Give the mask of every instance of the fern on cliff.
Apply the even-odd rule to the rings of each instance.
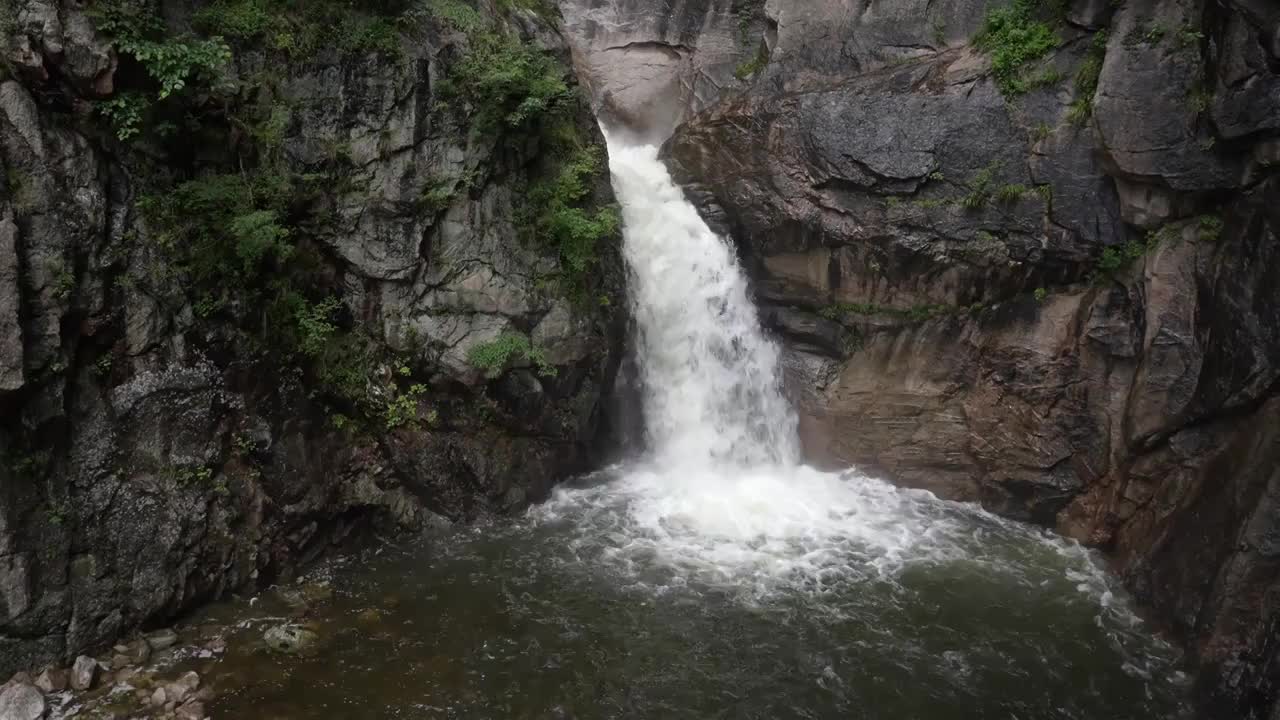
[[[1044,75],[1034,75],[1028,72],[1030,64],[1046,55],[1060,44],[1059,38],[1048,24],[1036,18],[1034,0],[1014,0],[1009,6],[988,11],[983,27],[974,41],[976,46],[991,56],[992,71],[999,89],[1007,96],[1017,96],[1046,83]]]

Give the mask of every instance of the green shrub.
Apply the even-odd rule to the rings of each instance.
[[[580,206],[591,190],[588,183],[601,168],[601,152],[598,146],[580,145],[569,152],[549,179],[534,184],[529,190],[528,199],[536,235],[539,241],[557,252],[563,270],[573,279],[580,279],[596,262],[596,247],[598,242],[617,233],[620,223],[620,216],[616,207],[603,207],[592,212]]]
[[[539,374],[545,377],[554,377],[557,373],[556,368],[549,363],[540,349],[532,347],[527,336],[514,332],[507,332],[490,341],[473,346],[468,353],[468,360],[475,367],[490,375],[498,374],[507,367],[510,362],[520,359],[527,359],[537,367]]]
[[[206,39],[166,37],[159,13],[148,0],[108,0],[93,5],[96,28],[111,37],[118,52],[133,56],[159,85],[157,97],[163,99],[185,88],[189,80],[199,77],[213,78],[232,58],[230,49],[220,36]]]
[[[992,196],[991,185],[1000,166],[999,162],[995,161],[980,170],[970,181],[967,186],[969,192],[959,200],[959,204],[966,209],[974,210],[985,206]]]
[[[387,430],[392,430],[416,422],[418,411],[418,400],[427,390],[426,385],[416,383],[387,402],[383,412],[384,425]]]
[[[428,0],[425,7],[432,15],[443,20],[456,29],[465,33],[470,34],[489,28],[490,22],[474,8],[459,0]]]
[[[494,133],[503,127],[517,129],[529,127],[566,108],[575,97],[565,80],[564,68],[552,56],[511,36],[495,32],[472,34],[470,50],[452,67],[447,89],[449,94],[461,96],[469,102],[474,112],[474,124],[481,132]]]
[[[242,42],[260,42],[267,47],[301,59],[327,49],[334,49],[346,53],[374,52],[387,56],[398,56],[401,51],[400,34],[404,18],[415,6],[401,1],[350,3],[339,0],[313,0],[304,4],[289,0],[217,0],[196,12],[194,20],[197,27],[209,34],[223,36]]]
[[[1212,242],[1216,241],[1220,238],[1224,225],[1222,218],[1214,215],[1203,215],[1196,219],[1200,239]]]
[[[1093,38],[1085,58],[1077,72],[1074,83],[1075,97],[1068,110],[1068,120],[1077,125],[1083,125],[1092,114],[1094,98],[1104,61],[1108,39],[1107,30],[1097,32]]]
[[[1026,186],[1019,184],[1006,184],[997,189],[995,193],[995,199],[1001,202],[1012,203],[1018,200],[1029,191]]]
[[[313,305],[304,301],[298,304],[294,311],[299,335],[299,349],[306,355],[313,358],[321,355],[331,338],[338,329],[333,320],[333,315],[340,305],[340,301],[333,296]]]
[[[112,126],[118,139],[124,142],[139,134],[149,103],[145,96],[136,92],[123,92],[111,98],[98,102],[95,108]]]
[[[1049,25],[1036,19],[1032,0],[1013,0],[1009,6],[988,11],[982,28],[975,40],[975,46],[991,55],[993,74],[1002,93],[1010,97],[1025,93],[1034,86],[1028,84],[1027,68],[1030,64],[1046,55],[1059,45],[1059,39]]]
[[[1040,287],[1035,289],[1033,296],[1037,303],[1043,302],[1047,298],[1047,293],[1046,288]]]

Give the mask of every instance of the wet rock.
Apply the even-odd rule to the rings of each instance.
[[[375,625],[379,623],[383,620],[383,613],[379,610],[375,608],[368,608],[356,614],[356,622],[362,625]]]
[[[159,687],[152,692],[149,699],[149,703],[154,707],[164,707],[169,700],[167,689],[164,687]]]
[[[140,684],[150,677],[136,668],[124,668],[120,670],[105,674],[102,679],[103,685],[122,684]]]
[[[151,648],[147,640],[139,638],[123,645],[119,645],[115,648],[118,656],[123,656],[127,662],[122,666],[133,665],[140,665],[145,663],[149,660],[151,653]]]
[[[166,694],[167,701],[172,703],[181,704],[191,697],[200,686],[200,679],[197,673],[193,672],[185,673],[175,681],[168,684],[164,687]]]
[[[69,681],[69,672],[64,669],[49,668],[40,673],[34,680],[34,685],[46,694],[63,691],[68,687]]]
[[[83,655],[76,658],[71,671],[70,684],[73,689],[82,691],[90,689],[96,680],[99,669],[99,663],[92,658]]]
[[[37,720],[44,715],[46,708],[44,697],[35,686],[23,683],[12,685],[0,694],[0,720]]]
[[[176,720],[201,720],[205,717],[204,704],[198,701],[191,701],[177,708],[176,713]]]
[[[145,639],[152,651],[159,651],[167,649],[175,645],[178,639],[176,632],[171,629],[163,629],[146,634]]]
[[[298,625],[282,625],[268,629],[264,634],[263,638],[268,647],[273,651],[285,654],[305,654],[313,650],[318,637],[315,632]]]

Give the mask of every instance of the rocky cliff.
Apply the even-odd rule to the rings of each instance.
[[[573,81],[553,11],[539,3],[331,2],[97,0],[18,0],[0,14],[5,46],[0,106],[0,447],[0,675],[69,657],[227,592],[270,582],[354,532],[417,527],[438,515],[459,518],[520,507],[608,444],[604,404],[621,354],[623,279],[601,139]]]
[[[788,348],[788,386],[800,410],[806,450],[815,462],[871,468],[888,478],[1049,526],[1107,551],[1137,598],[1204,669],[1200,694],[1211,718],[1270,718],[1280,676],[1275,632],[1280,488],[1280,264],[1277,159],[1280,99],[1280,9],[1258,1],[1049,2],[982,0],[843,2],[804,0],[752,3],[745,13],[727,2],[650,3],[648,25],[636,4],[565,1],[567,18],[582,17],[598,29],[577,50],[601,107],[662,114],[643,123],[659,127],[684,119],[664,148],[675,172],[711,222],[736,239],[756,281],[762,312]],[[616,65],[642,51],[680,70],[668,87]],[[735,8],[745,20],[735,37]]]

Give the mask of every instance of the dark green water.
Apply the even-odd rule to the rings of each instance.
[[[688,494],[671,499],[672,484],[637,476],[563,492],[553,503],[511,523],[441,531],[412,544],[337,563],[329,571],[334,597],[310,610],[322,641],[312,657],[281,657],[249,641],[236,641],[209,673],[224,695],[211,709],[217,718],[315,719],[380,718],[859,718],[882,720],[1048,719],[1113,720],[1180,717],[1185,681],[1169,648],[1151,637],[1085,551],[1048,535],[919,493],[901,492],[856,476],[809,473],[799,478],[721,479],[748,488],[737,496],[703,477]],[[218,611],[243,620],[244,637],[256,637],[278,609],[266,601]],[[793,487],[805,502],[791,505],[776,493]],[[807,528],[795,520],[817,509]]]

